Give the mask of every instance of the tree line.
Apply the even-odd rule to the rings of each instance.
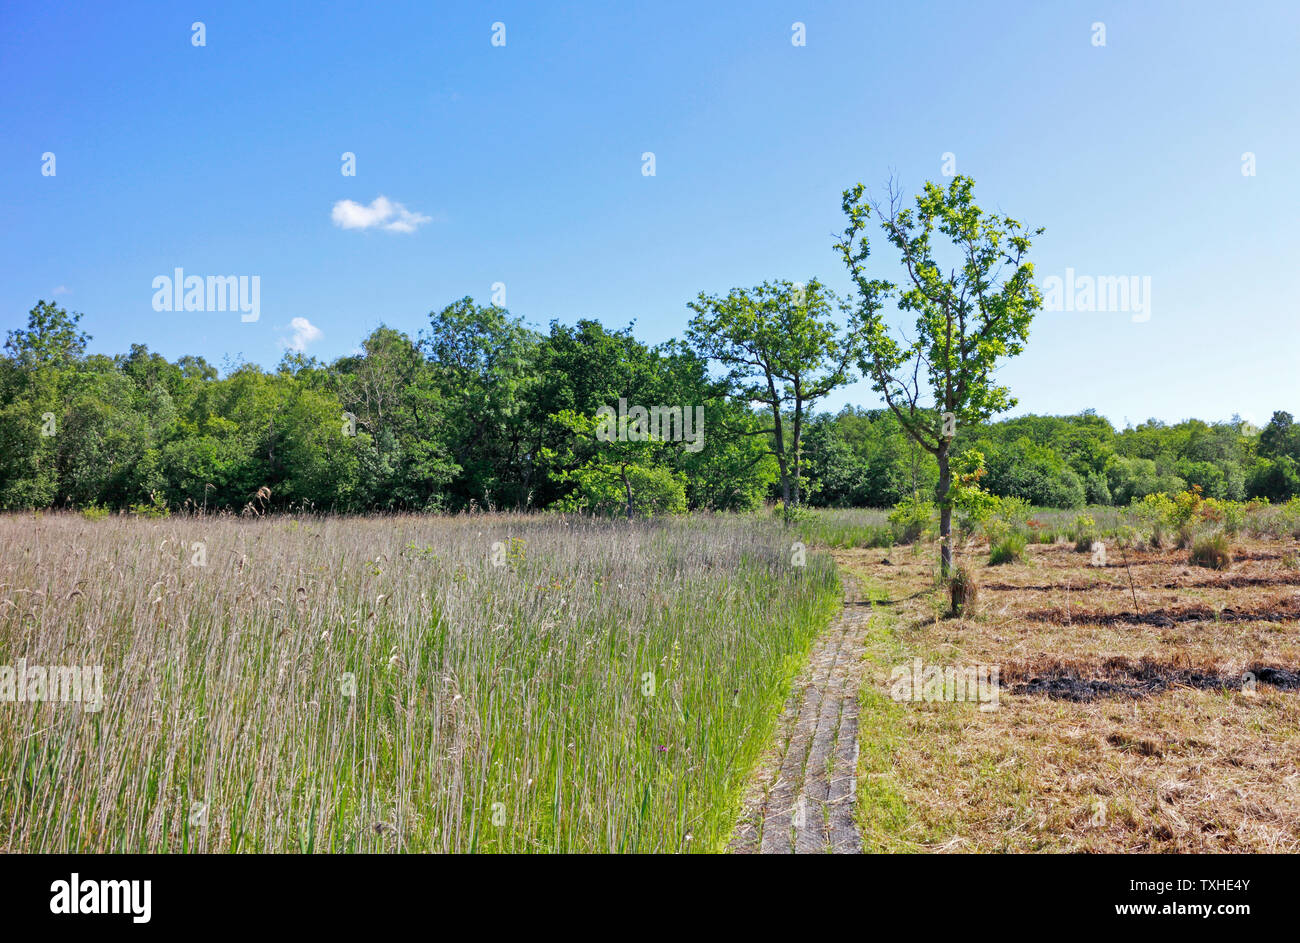
[[[382,326],[365,338],[358,353],[327,363],[288,353],[274,370],[239,364],[223,377],[200,356],[184,356],[172,362],[138,344],[119,356],[87,355],[78,315],[42,301],[30,312],[27,330],[10,331],[0,363],[0,504],[6,509],[61,507],[255,509],[311,508],[338,511],[562,508],[625,514],[628,500],[616,450],[625,450],[634,514],[692,509],[751,510],[783,496],[777,441],[769,431],[776,420],[800,502],[819,507],[890,506],[911,495],[934,496],[940,475],[936,458],[909,436],[891,410],[846,407],[841,412],[796,415],[781,403],[764,411],[709,371],[705,354],[680,341],[655,347],[589,320],[536,333],[502,310],[466,298],[433,313],[421,338]],[[1195,484],[1209,497],[1237,500],[1260,496],[1276,501],[1300,494],[1300,427],[1282,410],[1260,431],[1243,421],[1163,423],[1153,420],[1121,431],[1090,411],[1076,416],[1029,416],[957,427],[953,450],[978,449],[986,458],[985,489],[1047,507],[1125,504],[1155,492],[1175,493]],[[705,421],[699,451],[667,440],[601,442],[588,433],[600,408],[630,403],[702,405]],[[801,421],[799,454],[791,455],[791,424]]]
[[[834,246],[855,287],[852,297],[841,298],[819,281],[778,281],[694,299],[685,339],[653,346],[590,319],[534,331],[503,308],[464,298],[433,312],[416,336],[381,325],[351,354],[328,363],[289,351],[272,371],[247,363],[228,364],[223,376],[199,355],[169,361],[138,343],[119,356],[89,354],[80,315],[41,300],[29,313],[27,328],[9,331],[0,363],[0,508],[69,507],[143,512],[312,510],[342,512],[414,510],[551,509],[631,516],[701,509],[742,512],[765,504],[886,507],[918,495],[937,499],[945,539],[955,490],[953,457],[979,452],[984,490],[1051,508],[1120,503],[1196,485],[1209,498],[1283,500],[1300,493],[1300,430],[1282,410],[1260,431],[1241,421],[1147,423],[1120,431],[1096,414],[991,419],[1017,402],[994,378],[997,363],[1022,351],[1041,300],[1027,256],[1037,230],[975,206],[971,179],[957,176],[945,187],[928,182],[910,207],[891,186],[885,203],[870,202],[860,184],[842,195],[847,227]],[[820,400],[861,375],[882,398],[883,408],[816,412]],[[868,222],[874,217],[904,276],[896,285],[869,270]],[[886,322],[886,303],[916,318],[907,332]],[[703,418],[683,436],[682,419]]]

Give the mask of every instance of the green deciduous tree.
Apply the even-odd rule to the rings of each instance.
[[[689,306],[695,313],[688,327],[688,338],[703,357],[719,362],[726,370],[726,382],[741,403],[759,403],[771,417],[771,426],[743,431],[767,436],[778,467],[783,501],[787,508],[798,506],[802,501],[803,427],[815,402],[850,379],[848,365],[856,353],[856,335],[838,329],[833,314],[845,310],[845,303],[814,278],[804,286],[786,281],[766,282],[752,289],[734,289],[723,297],[702,293]]]
[[[1030,230],[1012,218],[985,212],[973,202],[973,179],[958,175],[947,188],[928,182],[911,209],[891,183],[887,205],[869,202],[861,183],[843,193],[843,210],[849,220],[837,247],[858,290],[856,317],[862,333],[863,355],[859,365],[909,435],[936,458],[939,468],[941,563],[944,576],[952,570],[950,474],[949,458],[954,427],[979,423],[1015,404],[1007,387],[994,383],[993,370],[1000,360],[1020,353],[1041,300],[1027,256],[1032,238],[1043,230]],[[888,242],[897,250],[906,276],[899,286],[868,274],[869,241],[865,231],[873,210]],[[894,336],[884,317],[885,303],[897,291],[898,308],[915,315],[912,337]],[[937,246],[936,233],[947,241]]]

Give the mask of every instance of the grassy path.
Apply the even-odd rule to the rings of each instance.
[[[845,607],[827,631],[815,642],[805,669],[798,677],[781,716],[773,742],[760,761],[748,790],[742,816],[728,849],[734,853],[860,853],[863,845],[853,820],[858,752],[858,692],[863,672],[864,643],[870,614],[870,603],[858,595],[857,583],[845,574]]]

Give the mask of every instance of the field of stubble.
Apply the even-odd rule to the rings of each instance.
[[[1139,547],[1109,554],[1102,565],[1064,541],[1030,546],[1023,560],[1009,565],[989,566],[987,545],[973,541],[959,556],[981,586],[974,612],[954,619],[933,582],[933,547],[836,550],[840,567],[875,590],[871,681],[863,688],[858,820],[870,851],[1300,852],[1300,570],[1296,569],[1300,540],[1283,535],[1235,537],[1232,566],[1222,572],[1191,565],[1187,549]],[[927,666],[998,665],[1002,687],[996,710],[981,711],[975,703],[895,702],[890,696],[890,670],[918,658]]]

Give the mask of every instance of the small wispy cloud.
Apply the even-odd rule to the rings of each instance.
[[[316,341],[322,336],[321,330],[304,317],[294,317],[289,324],[293,334],[290,338],[281,338],[281,344],[289,350],[296,352],[303,352],[307,345]]]
[[[344,229],[365,229],[379,228],[393,232],[412,233],[420,226],[431,221],[432,217],[408,210],[404,205],[380,195],[368,206],[349,200],[336,201],[332,209],[331,218],[335,225]]]
[[[53,290],[53,295],[63,295],[70,294],[71,290],[65,285],[60,285]]]

